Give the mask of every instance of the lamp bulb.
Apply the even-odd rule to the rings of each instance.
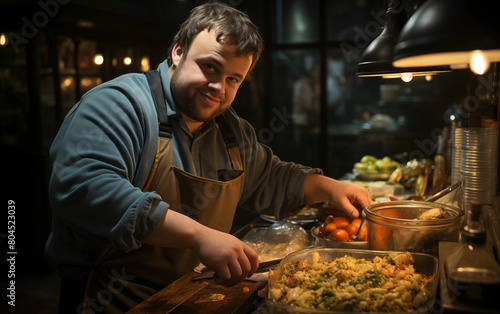
[[[483,52],[479,50],[475,50],[477,51],[473,51],[471,56],[470,63],[469,65],[472,72],[478,75],[483,75],[488,70],[490,66],[490,62],[489,61]]]
[[[401,73],[401,77],[402,81],[406,82],[406,83],[410,82],[413,78],[413,73]]]

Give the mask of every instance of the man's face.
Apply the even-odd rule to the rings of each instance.
[[[193,124],[198,126],[220,114],[230,106],[240,85],[243,81],[251,65],[252,56],[242,56],[236,57],[234,53],[235,47],[216,40],[214,33],[205,30],[199,33],[192,42],[188,52],[178,43],[174,48],[172,54],[173,65],[170,70],[171,75],[170,79],[172,92],[188,125]]]

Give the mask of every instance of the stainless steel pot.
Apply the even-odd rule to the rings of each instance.
[[[366,216],[368,248],[372,250],[401,251],[405,251],[427,253],[438,256],[438,243],[441,241],[458,241],[460,229],[463,218],[463,212],[458,208],[444,204],[412,201],[397,201],[393,202],[374,203],[367,207],[364,212]],[[450,217],[448,218],[432,220],[418,220],[418,218],[424,211],[439,207],[447,212]]]

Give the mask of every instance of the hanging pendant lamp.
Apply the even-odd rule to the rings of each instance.
[[[488,69],[490,62],[500,62],[500,17],[494,1],[446,0],[428,0],[419,7],[402,29],[399,40],[395,47],[393,65],[399,68],[430,66],[440,66],[447,65],[454,69],[470,67],[476,74],[482,74]]]
[[[386,14],[386,19],[384,27],[380,35],[370,43],[364,52],[357,67],[357,71],[356,75],[360,77],[368,77],[379,76],[391,78],[394,77],[404,77],[410,75],[412,76],[423,75],[421,76],[430,75],[449,70],[449,67],[422,67],[418,68],[412,67],[406,67],[402,68],[394,67],[392,63],[393,60],[394,48],[397,42],[401,31],[407,21],[406,12],[399,1],[390,1]]]

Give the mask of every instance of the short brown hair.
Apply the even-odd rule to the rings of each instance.
[[[215,2],[209,2],[202,5],[195,7],[191,12],[187,20],[182,23],[179,30],[173,39],[173,41],[168,51],[167,63],[170,67],[172,64],[172,50],[176,43],[180,42],[184,48],[186,54],[195,37],[202,31],[206,29],[209,31],[214,30],[218,42],[224,41],[227,44],[236,46],[236,52],[237,56],[246,55],[252,55],[252,63],[250,67],[250,71],[253,69],[261,54],[263,49],[263,41],[259,33],[258,29],[246,14],[226,4]]]

